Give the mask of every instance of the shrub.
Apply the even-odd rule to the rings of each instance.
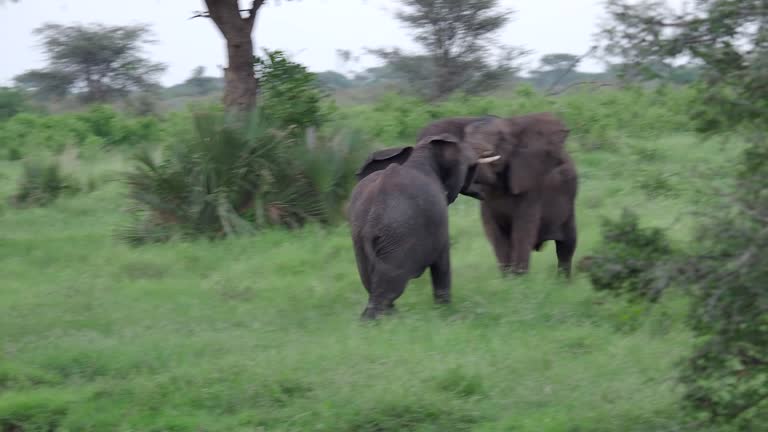
[[[132,146],[157,141],[159,137],[160,129],[157,118],[151,117],[139,117],[133,118],[120,114],[109,105],[93,105],[85,112],[77,114],[76,118],[86,125],[89,135],[99,138],[107,146]]]
[[[594,288],[599,291],[607,291],[628,296],[635,300],[644,298],[653,301],[657,300],[665,286],[658,283],[658,275],[663,269],[658,266],[675,253],[662,228],[643,228],[639,226],[639,218],[635,212],[625,208],[617,220],[603,219],[602,240],[597,249],[601,251],[601,255],[588,257],[581,265],[582,269],[586,270]]]
[[[316,80],[316,74],[309,72],[306,67],[288,59],[282,51],[275,51],[265,50],[265,57],[255,57],[255,69],[260,85],[259,105],[264,115],[269,117],[270,123],[279,128],[293,127],[298,134],[310,127],[318,127],[327,122],[334,108],[333,104],[326,93],[321,90]]]
[[[24,94],[20,91],[15,89],[4,87],[0,87],[0,122],[8,119],[21,112],[28,110],[28,104]]]
[[[578,90],[555,96],[545,96],[527,85],[519,85],[511,96],[506,98],[498,96],[489,97],[455,94],[440,103],[430,104],[414,97],[390,93],[379,99],[376,103],[345,108],[340,111],[343,120],[353,126],[370,132],[373,138],[387,144],[413,141],[420,129],[430,121],[443,117],[493,114],[501,116],[509,116],[541,111],[551,111],[561,116],[572,131],[571,135],[574,141],[581,143],[586,150],[612,148],[621,143],[623,135],[650,138],[673,131],[688,131],[692,129],[686,104],[693,96],[688,89],[668,90],[662,93],[635,88],[623,89]]]
[[[19,149],[15,147],[11,147],[8,149],[7,160],[12,161],[16,161],[20,160],[24,157],[23,156]]]
[[[49,205],[65,192],[75,193],[80,190],[74,177],[64,175],[61,171],[60,162],[56,159],[36,160],[27,161],[24,165],[22,175],[19,181],[17,193],[11,197],[11,204],[20,208]]]
[[[745,153],[733,187],[724,191],[721,199],[699,226],[697,250],[689,255],[678,269],[682,283],[689,287],[692,299],[690,318],[693,330],[700,340],[693,354],[684,365],[681,378],[686,388],[684,398],[688,406],[713,422],[730,422],[742,430],[768,430],[768,291],[765,286],[768,279],[768,193],[768,140],[759,135]]]
[[[768,274],[768,209],[768,139],[760,135],[746,150],[734,183],[724,190],[699,223],[694,250],[676,254],[660,229],[639,229],[636,215],[626,211],[618,221],[606,223],[600,248],[605,254],[599,257],[589,257],[582,265],[588,272],[595,288],[656,300],[662,291],[673,284],[684,287],[691,300],[688,319],[698,342],[691,356],[682,363],[679,377],[685,388],[683,399],[698,419],[710,423],[729,424],[740,430],[766,430],[768,426],[768,292],[765,288]]]
[[[135,158],[135,169],[126,176],[133,205],[130,210],[134,217],[133,224],[120,230],[120,237],[133,244],[170,240],[173,236],[218,238],[249,233],[267,226],[299,227],[309,222],[328,224],[337,221],[342,215],[342,206],[352,186],[358,157],[354,153],[362,147],[351,145],[359,136],[335,134],[332,139],[322,135],[313,149],[287,131],[279,131],[258,111],[244,128],[227,123],[227,116],[219,111],[197,112],[193,117],[192,132],[168,148],[159,162],[145,150]]]
[[[133,147],[147,143],[155,143],[164,139],[164,132],[159,120],[153,117],[130,117],[119,113],[109,106],[95,106],[84,112],[53,115],[45,115],[29,113],[21,113],[0,124],[0,145],[8,145],[12,144],[26,155],[33,153],[51,151],[58,153],[69,147],[83,148],[94,147]]]

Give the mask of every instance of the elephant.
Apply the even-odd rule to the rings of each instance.
[[[368,302],[361,316],[364,320],[376,319],[380,314],[394,312],[394,303],[403,293],[409,280],[420,277],[429,266],[431,274],[434,302],[440,304],[451,303],[451,279],[448,220],[448,206],[470,185],[479,165],[494,162],[499,156],[479,158],[472,148],[450,133],[424,137],[413,146],[383,149],[372,153],[357,173],[358,182],[352,190],[347,211],[359,277],[369,295]]]
[[[455,133],[478,153],[495,152],[501,159],[478,168],[472,184],[466,188],[465,194],[480,200],[481,219],[485,233],[494,250],[499,268],[504,275],[528,273],[531,251],[539,251],[547,240],[555,240],[559,273],[570,279],[573,258],[577,243],[577,231],[575,215],[575,201],[578,189],[578,176],[574,162],[565,149],[565,141],[571,132],[560,119],[548,111],[505,118],[494,116],[445,118],[424,126],[418,137],[444,132]]]

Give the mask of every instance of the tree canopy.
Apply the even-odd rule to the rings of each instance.
[[[401,0],[404,7],[395,16],[415,33],[414,40],[421,45],[425,52],[417,55],[407,54],[397,49],[378,49],[370,51],[386,61],[406,79],[416,91],[431,99],[438,99],[460,89],[471,93],[489,90],[497,86],[514,72],[513,61],[523,53],[519,48],[500,45],[495,36],[509,21],[513,11],[500,8],[497,0]]]
[[[141,54],[142,46],[151,42],[149,29],[146,25],[124,26],[108,26],[100,24],[76,25],[45,24],[34,31],[42,38],[42,43],[48,64],[45,68],[26,72],[15,79],[18,85],[45,97],[63,96],[75,91],[87,102],[102,102],[125,96],[133,90],[145,90],[157,84],[158,75],[165,69],[164,65],[150,61]]]
[[[701,73],[702,83],[699,87],[703,108],[694,113],[700,120],[701,129],[714,130],[729,125],[755,121],[764,123],[768,118],[768,89],[765,85],[768,74],[768,11],[765,0],[703,0],[695,2],[690,9],[678,13],[664,1],[645,0],[638,3],[625,0],[609,0],[607,4],[608,20],[603,24],[600,34],[605,42],[603,46],[603,57],[617,59],[622,63],[622,72],[633,77],[657,78],[675,70],[674,63],[682,61],[692,63]]]

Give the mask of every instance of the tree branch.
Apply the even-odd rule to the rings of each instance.
[[[206,11],[193,11],[194,15],[187,19],[204,18],[211,18],[210,12]],[[239,9],[239,12],[249,12],[249,14],[252,10],[253,9]],[[263,0],[260,2],[262,3],[265,1]]]
[[[246,23],[251,30],[254,25],[257,13],[260,8],[265,2],[265,0],[253,0],[251,7],[248,11],[249,11],[249,16],[243,19],[247,22]]]

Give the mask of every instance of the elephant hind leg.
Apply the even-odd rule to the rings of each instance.
[[[366,254],[363,245],[357,242],[364,240],[355,241],[354,247],[354,251],[359,275],[361,281],[366,291],[370,293],[371,289],[370,272],[370,259]]]
[[[370,280],[369,300],[367,305],[362,314],[361,318],[366,319],[375,319],[380,315],[384,313],[390,313],[394,311],[394,303],[403,293],[408,282],[408,278],[401,274],[395,275],[389,274],[385,271],[373,269]]]
[[[577,244],[577,235],[575,223],[575,217],[571,216],[565,223],[563,227],[563,234],[562,239],[556,241],[556,249],[558,260],[558,271],[567,278],[571,278],[572,260]]]

